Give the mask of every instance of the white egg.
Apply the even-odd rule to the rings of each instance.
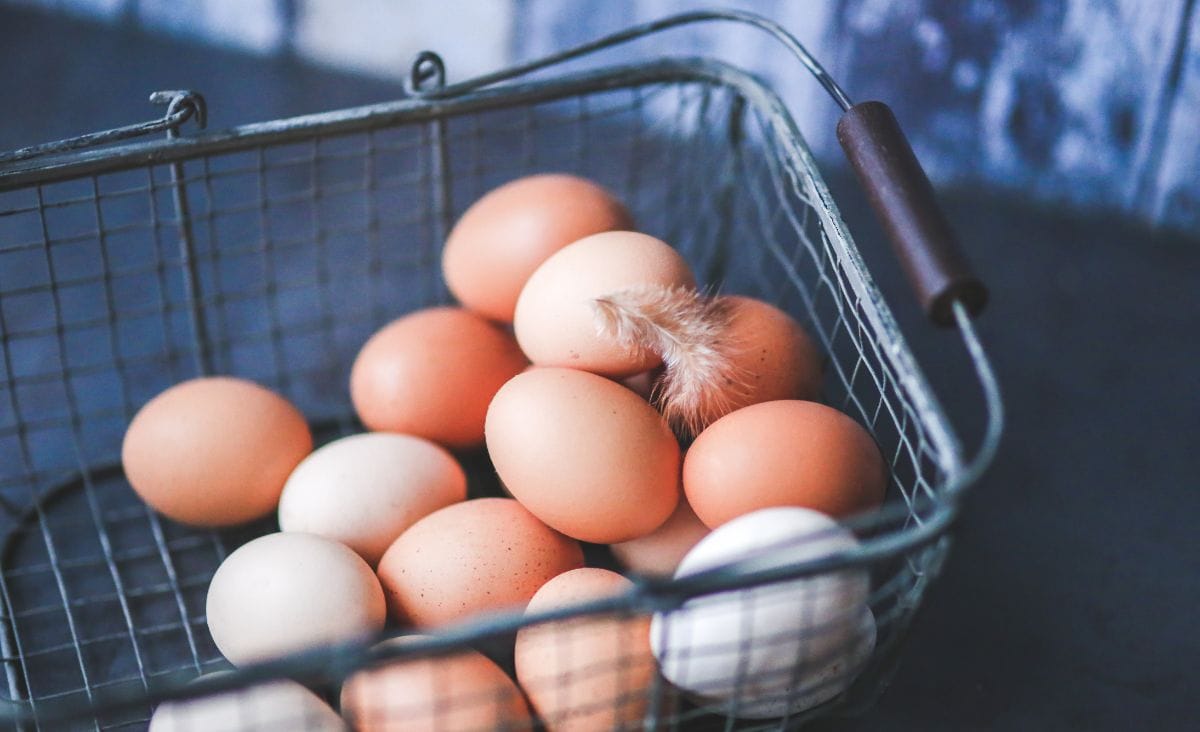
[[[876,623],[872,611],[864,606],[858,625],[847,636],[844,645],[821,655],[797,660],[785,674],[775,674],[773,678],[760,678],[744,685],[734,707],[732,694],[714,697],[698,694],[694,695],[701,704],[748,719],[763,719],[798,713],[816,706],[835,697],[849,686],[870,657],[876,642]]]
[[[875,621],[867,605],[869,578],[864,570],[841,571],[694,598],[677,610],[654,615],[650,640],[664,676],[678,687],[720,704],[724,712],[746,718],[764,718],[797,713],[836,696],[848,686],[874,649]],[[783,566],[854,549],[859,543],[847,530],[825,515],[802,507],[769,508],[747,514],[715,529],[685,556],[674,576],[679,579],[738,560],[757,559],[756,569]]]
[[[361,557],[343,545],[316,535],[297,533],[274,533],[254,539],[231,553],[215,572],[206,597],[206,617],[211,636],[218,649],[232,663],[239,666],[313,648],[363,639],[380,631],[385,624],[386,600],[376,575]]]
[[[404,434],[367,433],[345,437],[323,446],[304,459],[289,476],[279,501],[278,518],[281,531],[311,533],[346,544],[374,567],[394,540],[416,521],[437,510],[466,499],[466,476],[456,460],[446,449],[424,438]]]
[[[150,722],[148,732],[194,732],[198,730],[221,730],[225,732],[265,732],[269,730],[305,730],[345,732],[346,727],[337,713],[308,689],[291,680],[280,680],[205,697],[162,703],[155,711]]]

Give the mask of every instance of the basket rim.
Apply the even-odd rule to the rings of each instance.
[[[0,193],[71,177],[119,172],[134,168],[192,160],[209,154],[239,152],[259,145],[308,140],[317,135],[347,134],[400,124],[430,122],[472,112],[516,107],[534,102],[552,101],[581,94],[666,83],[709,83],[742,91],[766,86],[749,73],[723,61],[707,57],[668,56],[645,62],[607,65],[548,78],[522,81],[476,89],[454,96],[410,96],[387,101],[234,126],[226,129],[71,151],[0,164]]]
[[[965,459],[957,433],[926,379],[859,252],[803,136],[785,104],[768,84],[753,74],[727,62],[707,57],[662,57],[650,62],[609,65],[576,73],[471,90],[457,96],[428,98],[421,96],[237,126],[224,130],[78,151],[0,165],[0,193],[76,177],[114,173],[141,167],[182,162],[213,154],[243,152],[257,146],[365,131],[398,124],[434,121],[472,112],[515,107],[534,102],[552,101],[581,94],[664,83],[706,83],[732,89],[764,113],[794,168],[803,172],[825,229],[837,235],[829,237],[842,266],[854,275],[849,282],[866,306],[865,313],[898,377],[933,440],[940,468],[947,474],[947,483],[956,482]]]

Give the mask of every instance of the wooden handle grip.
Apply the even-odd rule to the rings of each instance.
[[[854,105],[844,114],[837,126],[837,137],[881,221],[926,314],[936,324],[945,326],[954,324],[952,302],[961,301],[971,315],[977,315],[987,302],[988,294],[985,285],[974,275],[960,250],[948,223],[936,202],[932,187],[890,108],[881,102],[869,101]]]

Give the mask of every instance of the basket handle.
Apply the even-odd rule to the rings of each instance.
[[[410,93],[426,99],[447,98],[520,77],[548,67],[681,26],[710,22],[728,22],[754,27],[775,37],[812,75],[845,113],[837,125],[837,136],[881,220],[925,312],[934,323],[944,326],[955,325],[954,302],[960,302],[971,316],[979,314],[987,302],[987,290],[980,279],[974,275],[960,251],[948,223],[936,203],[932,187],[890,109],[881,102],[852,103],[846,93],[796,37],[774,21],[748,11],[722,9],[685,12],[635,26],[538,59],[446,86],[444,65],[436,54],[422,51],[413,62],[407,83]]]
[[[982,281],[974,274],[961,251],[947,220],[937,204],[932,187],[890,108],[882,102],[868,101],[852,105],[837,123],[837,137],[885,230],[926,315],[938,326],[955,325],[953,303],[959,300],[971,316],[981,313],[989,295]]]
[[[428,51],[420,52],[412,63],[407,83],[409,92],[422,98],[433,99],[451,97],[524,76],[549,67],[682,26],[713,22],[726,22],[756,28],[773,36],[800,62],[843,110],[850,108],[851,103],[845,92],[797,38],[776,22],[752,12],[734,9],[708,9],[684,12],[634,26],[546,56],[452,84],[446,85],[444,65],[438,55]]]

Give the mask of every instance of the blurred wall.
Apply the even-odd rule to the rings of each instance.
[[[1120,210],[1155,223],[1192,230],[1200,228],[1200,23],[1195,0],[740,0],[724,4],[765,13],[799,34],[855,99],[881,98],[893,105],[936,183],[984,185],[1031,195],[1044,202]],[[445,57],[451,78],[462,78],[698,4],[682,0],[0,0],[47,6],[70,13],[267,54],[292,54],[320,63],[372,74],[400,77],[415,50],[432,47]],[[626,54],[679,53],[714,55],[749,67],[768,77],[793,105],[814,149],[826,160],[840,157],[832,133],[836,110],[819,99],[807,77],[766,36],[742,28],[689,28],[632,48]]]

